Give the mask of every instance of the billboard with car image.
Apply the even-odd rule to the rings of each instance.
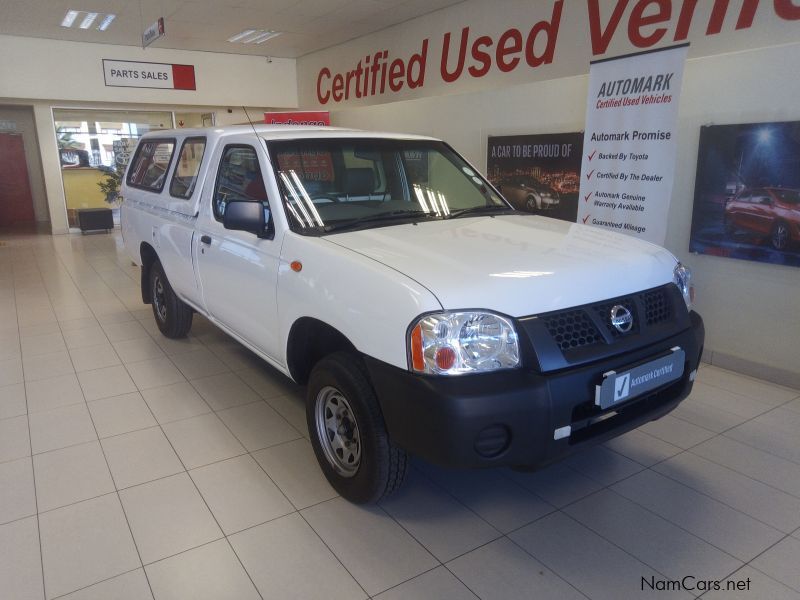
[[[572,133],[496,136],[488,137],[487,156],[487,174],[490,181],[516,209],[572,222],[576,221],[583,141],[583,132]]]
[[[701,128],[698,157],[690,247],[690,251],[718,256],[800,267],[800,121],[706,126]]]

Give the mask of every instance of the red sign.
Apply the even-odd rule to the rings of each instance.
[[[298,153],[291,152],[279,153],[277,157],[280,170],[285,172],[294,171],[302,179],[307,181],[334,182],[334,172],[332,156],[329,152],[321,151],[302,151]]]
[[[270,112],[264,113],[264,124],[308,125],[321,126],[330,126],[330,113],[327,111],[297,111],[293,112]]]

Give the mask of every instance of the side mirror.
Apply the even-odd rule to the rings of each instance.
[[[223,220],[223,227],[230,230],[236,230],[245,231],[256,235],[261,238],[268,237],[267,218],[265,214],[269,210],[264,208],[263,204],[259,202],[235,201],[231,201],[226,205]]]

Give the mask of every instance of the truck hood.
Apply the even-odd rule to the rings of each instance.
[[[445,309],[484,308],[517,317],[547,312],[607,299],[655,287],[672,281],[676,258],[665,249],[623,234],[539,216],[520,214],[421,222],[334,234],[321,238],[372,259],[414,280],[431,291]]]

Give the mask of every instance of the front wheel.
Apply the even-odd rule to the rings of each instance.
[[[390,442],[377,399],[369,380],[363,362],[357,357],[345,352],[337,352],[321,360],[312,371],[307,389],[306,416],[312,445],[321,469],[332,486],[345,499],[358,504],[374,502],[392,493],[402,485],[408,469],[407,453]]]
[[[787,224],[782,222],[778,222],[773,227],[771,235],[771,242],[773,247],[778,250],[785,250],[787,247],[789,242],[790,234],[789,228]]]
[[[156,324],[163,335],[171,339],[185,338],[191,328],[193,316],[193,310],[177,297],[167,278],[160,261],[156,260],[150,269],[150,287],[151,301]]]

